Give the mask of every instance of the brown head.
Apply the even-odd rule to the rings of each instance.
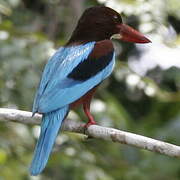
[[[96,7],[92,7],[85,10],[78,22],[77,26],[74,31],[68,43],[69,44],[79,42],[83,42],[81,43],[92,41],[97,41],[114,38],[115,39],[119,39],[125,41],[139,43],[147,43],[152,42],[148,39],[142,34],[129,26],[125,24],[123,24],[122,19],[119,13],[110,8],[102,6],[98,6]]]

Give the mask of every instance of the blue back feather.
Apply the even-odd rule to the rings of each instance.
[[[94,48],[95,42],[89,42],[89,43],[82,45],[67,47],[60,48],[55,55],[51,58],[47,64],[43,73],[41,81],[35,99],[33,107],[33,112],[38,112],[45,113],[50,112],[69,104],[80,98],[82,96],[92,88],[98,84],[108,76],[112,71],[114,63],[114,56],[111,63],[104,69],[94,76],[89,79],[85,81],[79,81],[71,79],[67,77],[68,75],[80,62],[85,61]]]
[[[38,112],[39,109],[41,105],[39,102],[43,97],[44,93],[49,94],[47,93],[52,92],[56,85],[58,83],[66,78],[66,77],[73,69],[73,68],[77,66],[80,62],[85,60],[91,52],[94,47],[95,42],[90,42],[88,43],[83,45],[67,47],[63,47],[57,50],[57,51],[48,62],[45,67],[39,86],[38,90],[36,94],[33,106],[33,112]],[[52,109],[51,109],[47,108],[48,109],[43,109],[42,113],[43,112],[48,112],[52,111]],[[56,109],[60,108],[60,106],[59,107],[53,108],[53,110],[57,110]],[[47,102],[48,104],[52,101],[50,99],[50,102]]]

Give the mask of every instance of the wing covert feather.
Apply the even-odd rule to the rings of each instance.
[[[86,44],[77,46],[65,47],[59,50],[59,54],[58,52],[50,59],[45,68],[34,103],[33,112],[38,112],[45,113],[53,111],[73,102],[78,99],[91,89],[98,84],[108,76],[112,71],[114,64],[114,54],[111,58],[110,63],[102,70],[95,75],[90,78],[86,80],[78,80],[68,77],[68,73],[69,74],[82,62],[87,60],[91,53],[94,47],[95,42],[91,42]]]

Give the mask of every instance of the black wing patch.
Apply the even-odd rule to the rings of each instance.
[[[110,63],[113,58],[114,51],[112,51],[105,55],[98,58],[95,58],[89,57],[78,65],[68,74],[68,78],[73,78],[71,79],[77,80],[84,81],[90,78],[95,75],[102,70]]]

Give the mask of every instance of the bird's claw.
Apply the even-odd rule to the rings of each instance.
[[[85,128],[87,129],[89,126],[94,125],[97,123],[93,120],[94,121],[90,120],[92,121],[87,121],[89,122],[85,124],[84,127]]]
[[[83,132],[85,135],[86,133],[86,132],[89,126],[94,125],[97,123],[94,121],[87,121],[89,122],[84,125],[82,125],[84,129]],[[88,138],[91,138],[89,135]]]

